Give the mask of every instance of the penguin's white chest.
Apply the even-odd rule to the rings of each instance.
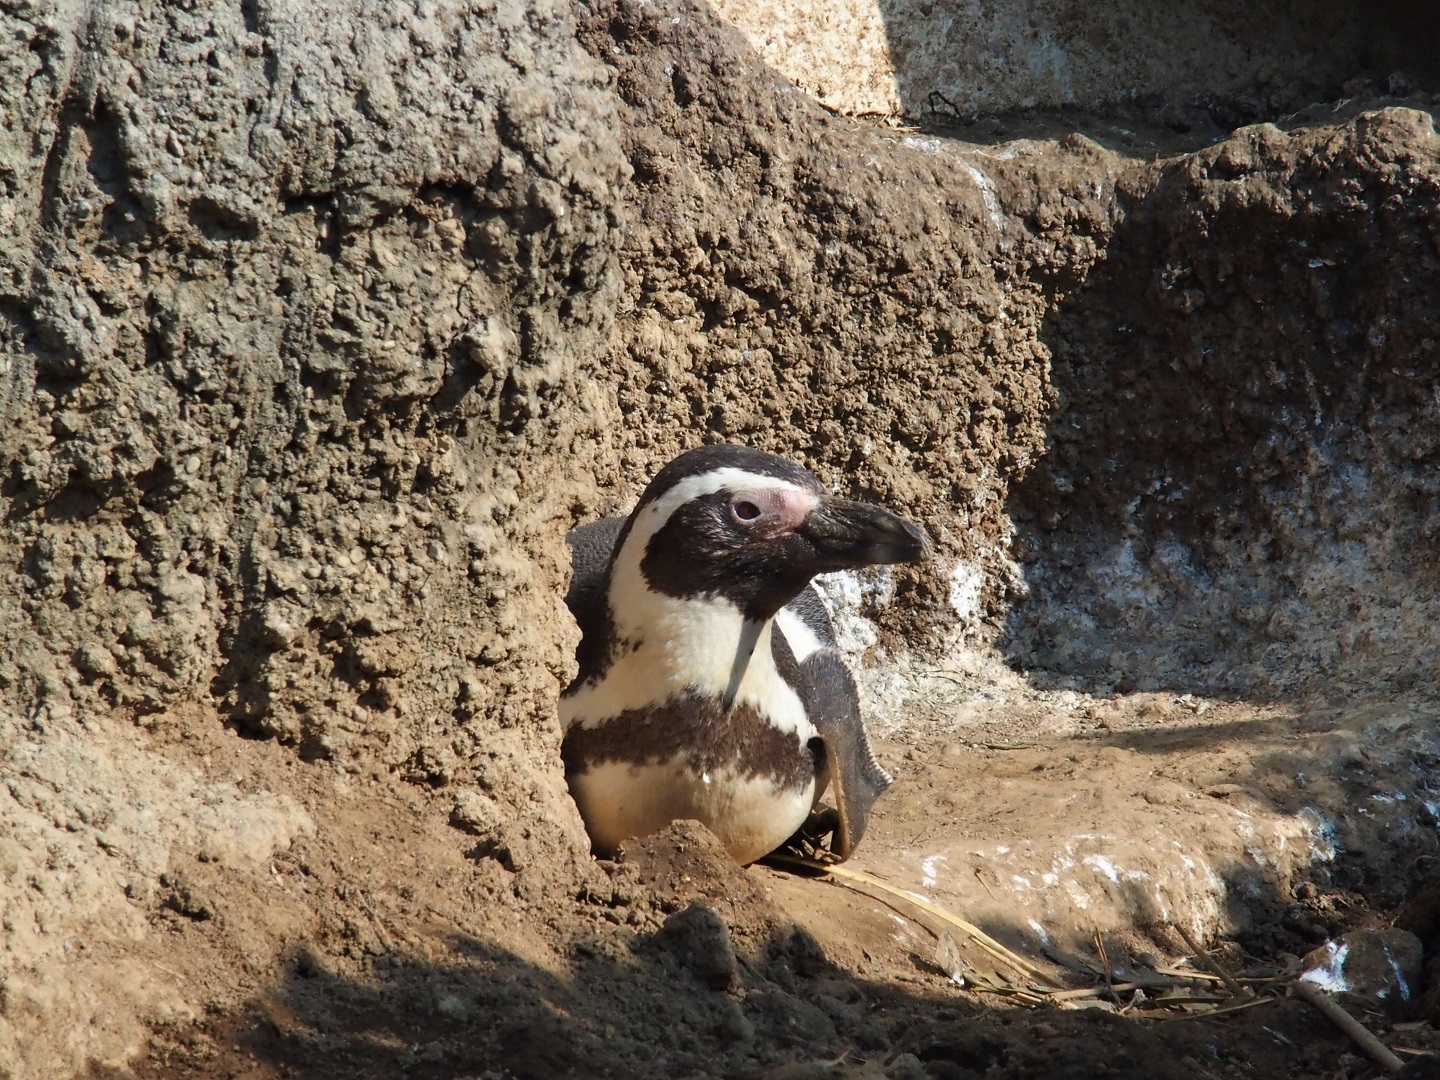
[[[658,831],[674,820],[697,819],[714,831],[737,861],[748,864],[784,843],[805,821],[816,799],[816,761],[809,742],[817,735],[798,693],[778,672],[772,654],[772,623],[762,627],[730,708],[722,707],[743,629],[738,610],[724,601],[688,601],[668,618],[650,618],[644,637],[629,651],[617,657],[601,679],[576,688],[560,701],[567,780],[597,850],[609,853],[624,840]]]
[[[632,632],[632,646],[617,656],[601,678],[578,686],[562,696],[559,709],[563,732],[577,725],[591,727],[633,710],[646,710],[683,695],[721,698],[728,690],[744,631],[744,621],[734,605],[722,599],[678,600],[648,595],[650,611],[643,628]],[[784,680],[775,665],[772,653],[773,622],[768,622],[760,629],[734,698],[734,705],[755,708],[773,725],[807,740],[816,734],[797,690]]]
[[[654,833],[676,820],[697,819],[711,829],[736,861],[746,865],[776,849],[798,830],[810,813],[815,797],[815,776],[798,788],[777,782],[772,777],[748,775],[725,767],[695,771],[685,756],[660,762],[638,763],[619,760],[597,762],[571,778],[572,792],[598,851],[611,852],[625,840]]]

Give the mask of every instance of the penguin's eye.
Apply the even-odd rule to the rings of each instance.
[[[738,500],[731,506],[732,513],[736,520],[743,523],[753,522],[761,516],[761,509],[753,502],[746,500]]]

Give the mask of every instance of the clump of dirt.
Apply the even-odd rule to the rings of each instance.
[[[1201,152],[1140,161],[1076,133],[990,145],[833,116],[760,64],[740,36],[700,3],[439,3],[408,10],[361,2],[302,15],[262,4],[0,13],[0,141],[0,514],[0,700],[0,1052],[15,1075],[274,1075],[376,1069],[407,1075],[1030,1075],[1038,1066],[1241,1076],[1254,1063],[1318,1075],[1345,1047],[1304,1033],[1294,1002],[1209,1035],[1064,1012],[990,1016],[934,965],[933,926],[823,885],[729,864],[704,832],[681,825],[609,864],[592,861],[560,771],[554,700],[573,668],[562,534],[574,521],[623,508],[660,463],[696,441],[740,440],[801,459],[837,487],[919,517],[938,541],[935,567],[835,586],[881,702],[900,781],[862,852],[862,866],[984,918],[1017,947],[1078,949],[1098,927],[1116,949],[1182,958],[1166,920],[1232,936],[1263,959],[1381,919],[1435,853],[1434,703],[1418,676],[1434,660],[1431,486],[1437,147],[1424,95],[1288,131],[1251,127]],[[1357,692],[1304,708],[1286,695],[1343,676]]]

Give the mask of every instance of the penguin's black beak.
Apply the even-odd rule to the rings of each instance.
[[[815,553],[819,572],[856,568],[868,565],[921,562],[930,555],[931,544],[924,531],[915,523],[874,505],[846,499],[827,497],[803,519],[796,532],[808,541]]]

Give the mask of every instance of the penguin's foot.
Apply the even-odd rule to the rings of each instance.
[[[822,807],[812,811],[806,821],[780,848],[779,852],[827,864],[843,861],[842,857],[830,848],[840,828],[840,817],[836,808]]]

